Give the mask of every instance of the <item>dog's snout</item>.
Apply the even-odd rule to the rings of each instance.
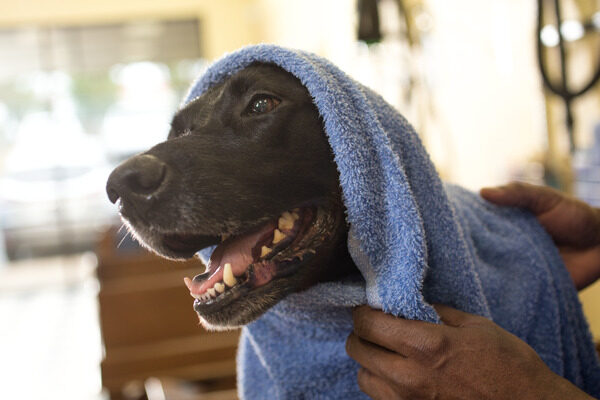
[[[107,194],[111,202],[115,203],[120,197],[133,202],[137,202],[156,192],[161,186],[165,180],[167,169],[167,165],[157,157],[147,154],[143,154],[131,158],[125,161],[114,170],[109,177],[106,188]]]

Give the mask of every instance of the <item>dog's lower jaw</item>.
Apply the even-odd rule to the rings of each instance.
[[[199,321],[201,326],[206,330],[212,332],[218,332],[235,330],[243,328],[245,324],[235,325],[214,325],[209,322],[205,319],[202,316],[198,315]]]
[[[273,281],[262,287],[256,288],[250,291],[241,298],[221,308],[216,312],[208,312],[199,310],[196,303],[194,307],[199,317],[200,322],[205,329],[213,331],[220,331],[237,329],[257,319],[279,302],[290,293],[294,291],[293,286],[284,278]]]

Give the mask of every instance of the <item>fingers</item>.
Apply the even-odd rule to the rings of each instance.
[[[403,368],[402,362],[404,361],[404,357],[389,351],[362,339],[354,334],[350,334],[346,342],[346,351],[348,355],[362,366],[379,376],[388,376],[396,373]]]
[[[353,309],[354,332],[358,337],[396,353],[409,357],[417,355],[428,349],[435,350],[443,346],[443,336],[445,327],[431,323],[420,321],[408,320],[392,316],[381,311],[372,309],[366,305]]]
[[[443,323],[450,326],[457,327],[463,326],[471,320],[476,317],[475,316],[456,309],[446,305],[440,304],[435,304],[434,306]]]
[[[600,245],[583,250],[564,247],[560,248],[560,253],[570,275],[577,290],[581,290],[590,285],[600,278]]]
[[[550,210],[558,204],[564,196],[559,192],[551,188],[542,186],[538,186],[520,182],[513,182],[503,186],[488,188],[482,188],[479,193],[483,198],[498,205],[526,208],[536,215],[543,214]]]
[[[359,388],[370,397],[375,400],[381,400],[404,399],[397,391],[397,389],[394,384],[383,378],[374,374],[367,369],[362,368],[358,371],[358,375],[357,377]]]
[[[415,362],[364,340],[352,333],[348,338],[346,344],[346,350],[349,356],[363,367],[357,376],[360,389],[375,399],[390,399],[403,398],[398,395],[401,390],[410,395],[413,386],[422,386],[422,382],[427,379],[421,367]]]

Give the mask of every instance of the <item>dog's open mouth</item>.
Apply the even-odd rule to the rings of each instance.
[[[306,207],[284,212],[276,219],[246,233],[225,238],[214,250],[208,263],[206,272],[191,279],[185,277],[185,282],[195,300],[194,305],[197,311],[201,309],[215,311],[223,305],[231,303],[253,289],[267,285],[274,280],[292,274],[317,253],[318,247],[326,241],[334,230],[334,217],[322,208]],[[178,237],[180,246],[192,245],[192,236],[186,238]],[[174,243],[174,237],[169,240]]]

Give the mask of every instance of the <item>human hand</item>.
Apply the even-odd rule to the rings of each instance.
[[[358,371],[358,382],[360,389],[374,399],[505,399],[509,400],[520,399],[593,399],[565,379],[553,374],[531,347],[516,337],[485,318],[465,313],[443,305],[436,305],[436,309],[445,325],[439,325],[427,322],[401,319],[366,306],[353,309],[354,330],[346,342],[346,352],[363,367]]]
[[[582,289],[600,278],[600,210],[552,188],[515,182],[504,186],[481,189],[480,193],[483,198],[498,205],[520,207],[527,209],[533,213],[555,242],[574,283],[578,290]]]

